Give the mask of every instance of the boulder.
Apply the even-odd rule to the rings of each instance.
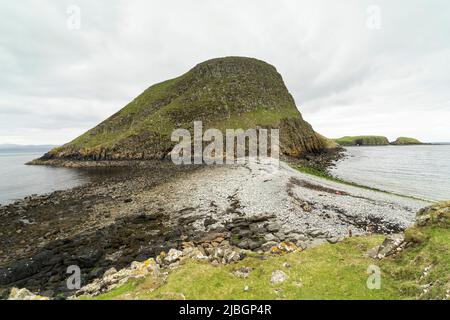
[[[284,282],[288,279],[288,276],[283,271],[279,270],[276,270],[272,272],[272,273],[270,281],[272,285],[275,285],[280,284]]]
[[[393,255],[399,252],[404,248],[405,244],[405,238],[404,234],[394,234],[387,237],[382,244],[376,247],[371,249],[365,253],[365,256],[378,259],[382,259],[389,256]]]

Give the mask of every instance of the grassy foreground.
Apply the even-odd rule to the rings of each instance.
[[[189,261],[178,268],[170,271],[166,281],[162,283],[150,277],[132,281],[95,299],[327,299],[450,299],[450,202],[442,204],[438,204],[419,213],[419,217],[432,217],[428,220],[407,230],[405,235],[409,245],[397,255],[380,260],[366,257],[365,253],[382,242],[385,237],[378,235],[349,238],[337,244],[324,244],[314,248],[281,256],[250,254],[247,258],[236,264],[215,266],[203,262]],[[381,289],[368,289],[366,284],[370,275],[367,269],[376,265],[381,271]],[[270,281],[271,275],[274,270],[281,270],[289,276],[282,284],[272,285]],[[247,279],[234,276],[233,271],[243,267],[253,268]]]

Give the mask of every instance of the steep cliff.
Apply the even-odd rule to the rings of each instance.
[[[325,140],[315,133],[310,124],[304,121],[284,83],[281,76],[274,67],[264,62],[252,58],[234,57],[225,57],[211,60],[201,63],[180,77],[153,85],[118,112],[81,136],[61,147],[55,148],[41,158],[43,161],[51,159],[96,160],[155,159],[164,159],[175,145],[170,138],[173,130],[179,128],[192,130],[194,121],[203,121],[203,129],[210,128],[224,129],[280,128],[280,149],[283,154],[296,157],[302,154],[319,152],[326,147]]]

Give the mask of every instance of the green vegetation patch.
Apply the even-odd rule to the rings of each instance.
[[[187,299],[337,299],[341,298],[352,299],[380,299],[398,297],[395,288],[388,280],[384,285],[383,290],[370,290],[366,288],[367,269],[372,262],[363,257],[363,252],[380,243],[384,237],[375,236],[364,238],[350,238],[337,245],[326,244],[312,249],[283,256],[270,256],[252,255],[237,264],[222,266],[214,266],[209,263],[191,261],[170,273],[165,284],[152,291],[146,290],[155,279],[147,279],[128,291],[121,287],[97,298],[113,297],[119,299],[163,299],[183,297]],[[270,281],[273,270],[281,270],[289,276],[287,281],[278,285],[272,285]],[[243,267],[253,268],[247,279],[240,278],[234,275],[233,271]]]
[[[389,145],[389,142],[387,138],[383,136],[346,136],[338,139],[334,139],[334,141],[340,145],[345,146],[366,146],[385,145]]]
[[[418,145],[423,143],[418,140],[418,139],[406,137],[399,137],[393,142],[391,143],[394,145]]]

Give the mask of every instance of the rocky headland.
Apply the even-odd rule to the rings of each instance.
[[[338,243],[345,239],[363,235],[400,233],[414,223],[416,212],[429,203],[423,201],[346,185],[299,172],[283,161],[279,163],[262,159],[249,159],[245,164],[223,165],[173,165],[168,156],[174,145],[170,138],[172,130],[179,128],[192,130],[193,121],[202,121],[205,126],[220,129],[280,129],[280,152],[283,160],[322,169],[340,155],[338,145],[317,133],[301,116],[281,77],[274,67],[257,59],[230,57],[205,61],[180,77],[152,86],[120,111],[70,143],[52,150],[30,164],[58,165],[93,170],[97,173],[92,181],[80,187],[44,195],[34,195],[0,208],[0,293],[3,298],[72,298],[82,295],[94,296],[125,283],[129,278],[160,275],[178,266],[184,259],[204,260],[216,265],[237,263],[252,253],[281,253],[314,248],[324,243]],[[67,287],[67,268],[74,265],[81,268],[82,291]],[[273,272],[273,284],[286,278],[279,272]],[[110,172],[102,176],[103,169]]]
[[[327,148],[336,146],[333,142],[315,132],[309,123],[303,119],[292,96],[287,89],[281,76],[273,66],[257,59],[241,57],[228,57],[209,60],[199,64],[180,77],[151,86],[121,110],[81,136],[63,146],[54,149],[30,164],[51,164],[74,161],[147,160],[166,159],[176,143],[171,141],[171,133],[176,129],[186,129],[192,132],[194,121],[202,121],[204,128],[215,128],[224,132],[227,129],[280,129],[280,152],[284,155],[296,157],[306,153],[318,153]]]

